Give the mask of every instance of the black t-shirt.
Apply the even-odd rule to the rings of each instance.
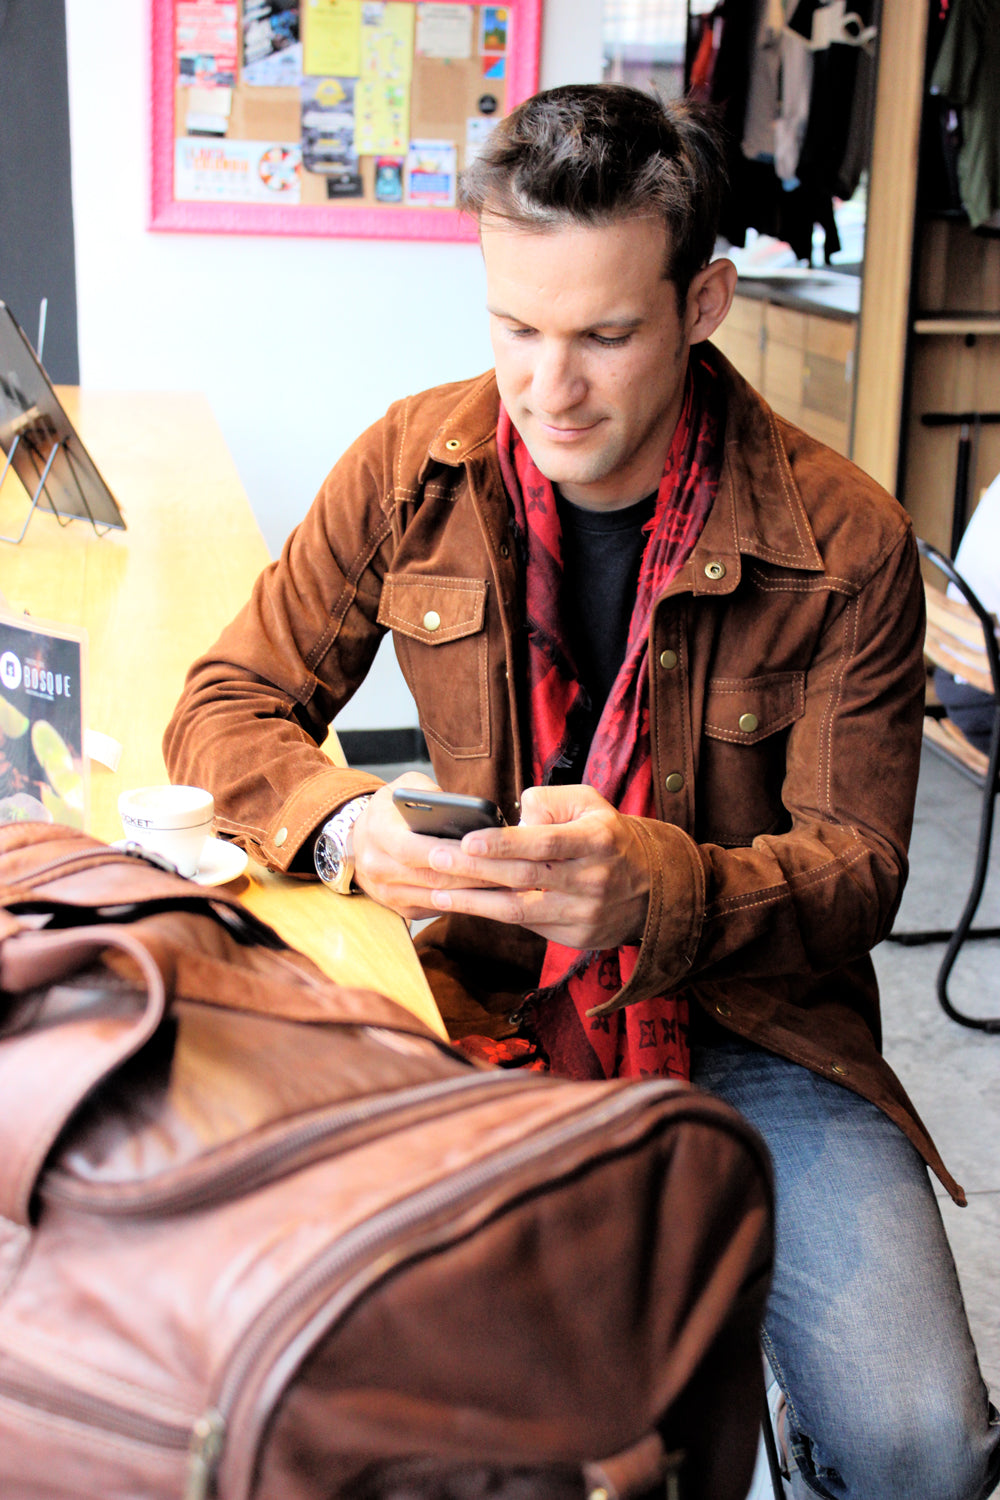
[[[569,761],[556,769],[552,780],[569,785],[580,781],[593,734],[626,652],[629,626],[636,598],[642,556],[647,539],[644,528],[655,513],[656,492],[618,511],[590,510],[571,503],[557,493],[563,548],[562,604],[566,643],[588,700],[570,726],[573,742]]]

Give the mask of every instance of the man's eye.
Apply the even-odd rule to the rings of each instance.
[[[630,333],[614,336],[601,335],[595,332],[590,335],[593,341],[603,347],[619,347],[628,343],[631,337]]]

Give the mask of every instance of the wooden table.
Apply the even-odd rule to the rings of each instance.
[[[117,773],[91,762],[88,828],[95,836],[110,841],[122,836],[116,801],[122,789],[167,781],[160,743],[190,662],[210,644],[248,596],[253,580],[270,559],[237,473],[206,399],[187,393],[98,393],[62,388],[59,396],[126,517],[127,529],[97,537],[86,520],[61,526],[51,514],[36,512],[20,545],[0,543],[0,589],[13,609],[88,630],[88,726],[119,741],[123,748]],[[443,1026],[401,917],[363,897],[337,897],[318,884],[278,876],[253,863],[233,887],[245,904],[340,983],[378,989],[402,1003],[444,1035]],[[12,476],[0,495],[0,531],[17,535],[29,502]]]

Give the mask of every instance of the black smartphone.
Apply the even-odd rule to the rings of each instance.
[[[462,838],[465,834],[476,830],[505,826],[505,819],[496,804],[484,798],[445,792],[437,789],[425,790],[419,788],[401,787],[393,790],[393,800],[413,831],[435,837]]]

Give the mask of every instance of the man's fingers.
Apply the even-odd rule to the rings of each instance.
[[[572,948],[587,949],[618,945],[620,938],[611,932],[605,932],[598,921],[602,914],[595,904],[569,900],[563,893],[538,890],[479,889],[439,889],[431,894],[436,913],[453,912],[488,918],[498,922],[521,926],[545,938]]]
[[[540,860],[573,859],[609,851],[615,846],[613,830],[617,814],[606,814],[602,809],[592,809],[570,822],[529,825],[521,824],[510,828],[476,832],[464,837],[461,847],[468,852],[499,857],[517,857]]]

